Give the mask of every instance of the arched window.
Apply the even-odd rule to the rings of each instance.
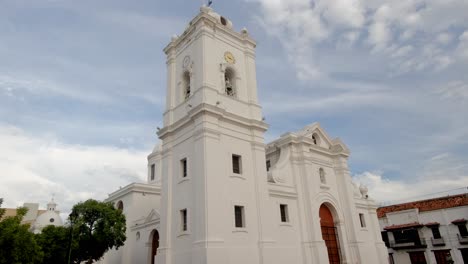
[[[116,206],[118,210],[123,210],[123,203],[120,199],[120,202],[119,200]]]
[[[234,97],[236,96],[235,77],[234,71],[230,68],[227,68],[225,71],[224,77],[225,81],[225,91],[226,95]]]
[[[314,145],[318,145],[318,141],[319,141],[318,135],[314,133],[312,136],[312,138]]]
[[[159,247],[159,234],[157,230],[155,229],[153,229],[150,235],[150,241],[149,241],[151,244],[150,258],[150,262],[151,264],[155,264],[155,257],[157,254],[157,250]]]
[[[326,183],[325,172],[323,168],[320,168],[319,171],[320,180],[322,184],[325,184]]]
[[[183,87],[184,99],[186,99],[190,97],[191,93],[190,73],[187,71],[185,71],[183,75],[183,83],[182,81]]]

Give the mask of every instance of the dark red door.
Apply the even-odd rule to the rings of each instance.
[[[340,264],[340,250],[338,237],[332,214],[328,207],[324,205],[321,205],[319,212],[321,226],[322,236],[324,240],[327,247],[328,255],[330,264]]]

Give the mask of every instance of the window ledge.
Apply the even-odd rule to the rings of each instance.
[[[241,174],[231,174],[230,177],[234,178],[238,178],[244,180],[246,180],[246,177]]]
[[[233,231],[231,232],[236,233],[248,233],[247,229],[244,227],[242,228],[237,228],[233,229]]]
[[[176,183],[180,184],[186,181],[192,180],[191,179],[191,177],[190,177],[186,176],[188,177],[179,178],[179,181]]]
[[[320,188],[322,189],[329,190],[331,187],[329,185],[321,183]]]
[[[292,227],[292,224],[289,222],[282,222],[281,221],[280,226],[291,227]]]
[[[178,237],[189,236],[191,233],[188,231],[182,231],[176,236]]]

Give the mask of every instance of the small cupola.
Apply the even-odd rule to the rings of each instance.
[[[55,211],[56,207],[57,204],[55,203],[53,197],[51,200],[47,205],[47,210],[50,211]]]

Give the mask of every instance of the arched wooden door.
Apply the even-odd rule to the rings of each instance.
[[[320,222],[321,226],[322,236],[325,242],[327,248],[329,260],[329,264],[340,264],[340,250],[338,237],[336,228],[334,222],[333,216],[330,210],[326,205],[322,204],[319,210]]]
[[[155,257],[157,254],[157,250],[159,246],[159,234],[157,230],[155,228],[152,232],[151,243],[151,264],[155,264]]]

